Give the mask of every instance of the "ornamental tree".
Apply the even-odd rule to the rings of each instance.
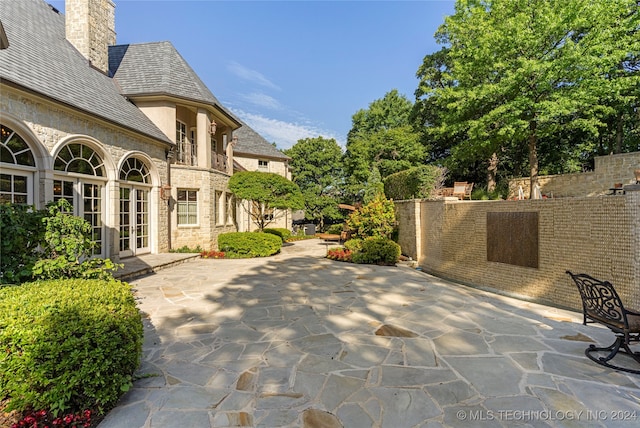
[[[292,210],[302,209],[304,205],[302,194],[298,185],[284,177],[274,173],[268,173],[256,171],[241,171],[233,175],[229,181],[229,189],[239,199],[248,201],[249,205],[243,204],[252,221],[261,231],[272,222],[284,214],[283,210],[294,209]]]

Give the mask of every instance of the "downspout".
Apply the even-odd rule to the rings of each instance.
[[[167,234],[168,250],[171,251],[172,247],[172,226],[171,228],[172,220],[172,198],[170,192],[167,201]],[[174,159],[175,155],[175,148],[173,147],[166,153],[167,167],[166,173],[167,179],[167,185],[171,190],[171,165]]]

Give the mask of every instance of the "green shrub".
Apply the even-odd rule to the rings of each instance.
[[[0,396],[9,399],[9,408],[21,411],[32,409],[48,409],[56,416],[62,413],[92,409],[104,413],[112,408],[124,391],[130,388],[133,374],[138,365],[141,354],[143,333],[142,321],[129,285],[118,281],[69,279],[26,283],[21,286],[0,288],[0,385]]]
[[[16,204],[2,203],[0,209],[0,284],[18,284],[31,279],[33,267],[39,257],[38,247],[44,236],[44,225],[42,221],[45,211],[38,211],[30,206]]]
[[[378,195],[375,199],[360,208],[351,214],[347,220],[347,224],[352,233],[353,237],[362,239],[375,236],[382,237],[390,237],[395,227],[396,223],[394,205],[392,201],[388,200],[382,195]]]
[[[186,245],[180,248],[172,249],[168,252],[173,253],[202,253],[203,251],[199,244],[198,246],[197,244],[195,248],[190,248],[190,247]]]
[[[354,238],[350,239],[344,243],[344,247],[352,252],[357,252],[361,250],[364,240],[362,239],[357,238]]]
[[[331,225],[327,228],[326,233],[331,234],[341,234],[341,233],[344,229],[344,224],[342,223],[338,223],[340,224],[335,224]]]
[[[359,251],[352,253],[352,260],[354,263],[365,264],[373,264],[394,265],[399,259],[401,253],[401,249],[399,245],[390,239],[381,237],[371,237],[364,240]]]
[[[291,231],[285,228],[265,228],[263,231],[264,233],[268,233],[279,236],[281,238],[282,242],[284,242],[291,237],[292,233]]]
[[[263,257],[269,256],[279,252],[282,245],[282,239],[275,235],[269,233],[255,232],[233,232],[219,235],[218,240],[219,251],[225,252],[225,258],[240,258]]]
[[[68,214],[73,209],[68,201],[62,199],[55,203],[50,203],[47,207],[48,214],[42,219],[45,229],[42,245],[43,250],[42,257],[34,265],[32,271],[34,279],[53,279],[72,278],[101,279],[108,280],[113,278],[111,272],[121,266],[115,264],[109,259],[103,259],[95,257],[91,258],[95,244],[91,237],[92,226],[82,218]]]
[[[421,165],[389,175],[384,180],[384,191],[387,197],[394,200],[399,200],[419,198],[428,198],[433,197],[435,189],[439,188],[442,184],[446,175],[446,169],[432,165]]]

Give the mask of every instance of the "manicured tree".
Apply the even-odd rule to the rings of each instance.
[[[302,194],[297,184],[278,174],[255,171],[243,171],[234,174],[229,181],[229,189],[238,199],[249,201],[249,206],[244,206],[253,222],[261,231],[282,214],[275,210],[302,209],[304,205]]]

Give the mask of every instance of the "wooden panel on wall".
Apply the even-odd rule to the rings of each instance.
[[[487,212],[487,235],[486,239],[487,245],[487,261],[497,262],[526,267],[539,268],[539,245],[538,212]]]

